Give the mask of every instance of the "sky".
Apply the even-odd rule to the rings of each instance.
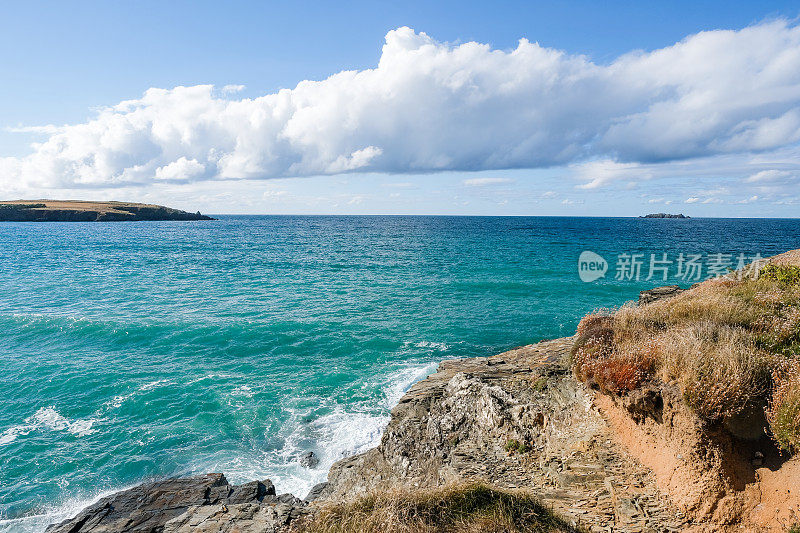
[[[2,2],[0,22],[0,199],[66,198],[140,201],[211,213],[634,216],[651,212],[681,212],[692,216],[795,217],[800,213],[800,8],[796,2],[341,2],[81,2]]]

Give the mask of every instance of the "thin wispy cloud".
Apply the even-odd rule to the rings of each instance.
[[[489,177],[482,178],[477,178],[467,179],[462,182],[465,186],[472,187],[481,187],[501,185],[505,185],[509,184],[514,183],[515,180],[509,178]]]

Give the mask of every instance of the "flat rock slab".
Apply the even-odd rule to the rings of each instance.
[[[276,532],[289,523],[292,519],[305,513],[306,502],[289,495],[276,496],[273,484],[268,480],[251,482],[237,486],[230,485],[223,474],[214,473],[196,477],[178,478],[144,484],[112,495],[102,499],[82,511],[75,517],[48,528],[46,533],[127,533],[184,532],[195,531],[207,533],[226,532]]]

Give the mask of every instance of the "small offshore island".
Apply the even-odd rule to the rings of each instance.
[[[643,218],[674,219],[687,219],[691,218],[691,217],[680,214],[655,213],[654,213],[653,213],[638,217]]]
[[[110,201],[106,202],[67,200],[16,200],[14,201],[0,201],[0,222],[107,222],[130,221],[189,221],[214,219],[199,212],[192,213],[159,205]]]

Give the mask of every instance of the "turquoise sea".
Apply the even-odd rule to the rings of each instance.
[[[279,491],[304,495],[312,485],[324,479],[331,462],[375,445],[396,401],[411,384],[434,370],[437,362],[446,358],[489,355],[520,345],[571,334],[580,317],[595,308],[619,305],[636,297],[640,289],[666,284],[660,279],[645,280],[650,254],[725,254],[768,255],[800,247],[800,220],[460,217],[377,216],[371,217],[222,216],[214,222],[73,223],[2,223],[0,231],[0,531],[40,531],[101,495],[148,479],[212,471],[223,472],[234,482],[271,477]],[[578,279],[577,259],[584,249],[600,254],[610,263],[607,276],[589,284]],[[644,253],[641,279],[615,279],[615,264],[620,253]],[[299,466],[296,456],[310,449],[322,460],[316,468]]]

